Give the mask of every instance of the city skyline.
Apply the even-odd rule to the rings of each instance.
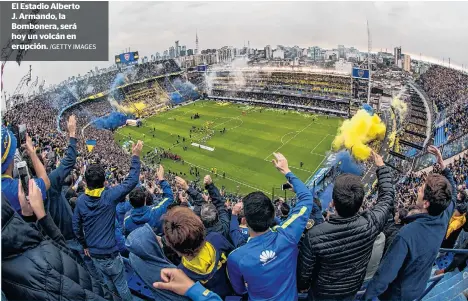
[[[252,48],[262,49],[269,44],[274,50],[277,45],[298,46],[302,48],[317,46],[328,49],[336,48],[340,44],[367,52],[367,36],[366,21],[369,20],[374,52],[382,50],[392,52],[395,46],[401,46],[403,53],[409,54],[416,60],[422,52],[422,58],[435,58],[436,62],[450,57],[452,65],[468,66],[468,42],[461,38],[468,30],[468,21],[463,16],[463,12],[468,10],[468,2],[436,3],[411,2],[407,3],[397,2],[386,3],[379,2],[222,2],[110,2],[110,23],[109,30],[110,42],[109,62],[23,62],[19,68],[15,62],[7,62],[4,72],[4,89],[11,94],[22,76],[26,74],[30,64],[33,69],[33,79],[39,76],[40,80],[45,79],[48,84],[57,84],[70,76],[83,75],[96,66],[100,68],[107,67],[113,63],[114,56],[129,46],[132,51],[139,51],[141,58],[158,52],[162,53],[177,41],[188,49],[195,49],[195,35],[200,41],[199,50],[210,48],[218,49],[226,45],[240,48],[249,40]]]

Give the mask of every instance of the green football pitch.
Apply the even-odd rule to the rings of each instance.
[[[196,177],[189,175],[190,166],[195,166],[199,169],[201,178],[215,167],[218,175],[211,174],[218,187],[225,186],[228,191],[245,194],[259,189],[270,195],[275,187],[280,187],[285,181],[284,177],[276,170],[271,162],[274,152],[280,152],[287,158],[292,171],[304,182],[314,174],[324,160],[341,122],[340,118],[322,116],[283,110],[272,109],[229,103],[224,103],[209,101],[199,101],[144,119],[142,127],[124,127],[115,132],[115,139],[122,145],[127,141],[144,140],[144,153],[158,148],[163,148],[182,157],[184,163],[165,159],[161,162],[167,171],[186,173],[185,178],[192,180]],[[197,143],[213,149],[209,150],[190,144]],[[190,133],[192,127],[205,129]],[[197,113],[201,117],[197,119],[190,118]],[[282,194],[279,190],[274,194]],[[299,162],[303,162],[302,168]]]

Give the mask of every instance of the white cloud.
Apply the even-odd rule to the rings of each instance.
[[[420,54],[440,59],[450,57],[453,64],[468,66],[468,41],[467,37],[468,23],[466,16],[468,9],[468,2],[288,2],[110,2],[110,62],[25,62],[19,67],[13,62],[8,62],[5,68],[4,84],[7,91],[12,93],[21,77],[26,73],[30,63],[35,77],[45,78],[48,83],[57,83],[69,76],[85,73],[96,66],[101,67],[112,64],[114,55],[129,47],[133,50],[139,50],[141,58],[162,51],[173,45],[176,39],[189,48],[195,48],[195,32],[197,29],[201,48],[218,48],[228,44],[239,48],[250,39],[251,47],[262,47],[268,44],[273,46],[278,44],[287,45],[334,47],[339,44],[367,49],[366,19],[370,23],[374,51],[387,48],[390,52],[394,46],[401,45],[403,52]]]

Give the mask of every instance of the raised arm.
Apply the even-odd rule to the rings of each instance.
[[[429,146],[428,148],[428,152],[435,156],[438,163],[442,170],[442,175],[446,177],[452,187],[452,200],[450,204],[449,204],[444,212],[445,213],[446,213],[449,219],[453,214],[454,211],[457,198],[457,188],[452,172],[449,168],[446,168],[442,155],[440,151],[437,147],[433,146]]]
[[[173,193],[171,188],[168,182],[164,178],[164,169],[162,165],[160,165],[157,171],[157,177],[162,190],[163,190],[163,198],[161,202],[157,205],[153,206],[151,209],[151,213],[150,226],[155,227],[159,225],[161,216],[166,212],[169,205],[173,203],[174,199]]]
[[[247,241],[242,234],[239,228],[238,215],[243,206],[243,202],[240,202],[236,204],[232,210],[229,233],[235,248],[237,248],[247,243]]]
[[[29,182],[29,203],[37,219],[37,222],[42,229],[48,237],[65,247],[66,247],[65,239],[53,220],[46,212],[44,208],[44,204],[42,198],[42,193],[39,187],[36,185],[34,180],[30,179]]]
[[[187,193],[191,198],[193,202],[194,210],[193,208],[194,213],[200,216],[201,207],[204,202],[205,202],[201,193],[200,193],[195,189],[189,186],[185,180],[183,178],[179,177],[175,177],[177,187],[187,192]]]
[[[53,171],[49,174],[49,178],[52,186],[59,188],[63,187],[63,182],[70,173],[76,164],[77,152],[76,143],[77,145],[76,132],[76,119],[74,115],[70,115],[68,123],[69,143],[68,148],[63,159],[61,161],[59,166]]]
[[[218,189],[212,181],[211,177],[208,174],[204,179],[205,184],[212,201],[216,208],[218,212],[219,220],[221,222],[223,230],[223,235],[228,236],[229,232],[230,224],[229,214],[226,208],[225,203]]]
[[[277,228],[277,231],[286,235],[290,240],[296,244],[298,243],[305,228],[313,205],[313,197],[311,193],[304,183],[295,176],[290,170],[286,159],[281,153],[274,153],[276,158],[273,162],[275,166],[280,172],[284,174],[287,180],[293,187],[298,201],[291,211],[288,218]]]
[[[26,150],[31,159],[34,170],[38,178],[43,180],[42,181],[44,182],[45,190],[48,190],[50,187],[50,181],[45,168],[38,157],[34,149],[32,141],[32,140],[27,133],[26,135]],[[42,195],[45,196],[45,191],[42,191]]]
[[[377,204],[369,211],[370,215],[374,222],[379,232],[382,231],[388,219],[392,214],[394,209],[394,203],[395,195],[394,186],[392,183],[391,171],[389,167],[385,166],[385,165],[381,156],[372,151],[372,156],[375,163],[377,167],[378,191],[378,195]]]
[[[110,189],[109,188],[109,192],[110,197],[108,199],[112,201],[117,205],[122,198],[133,190],[137,185],[139,181],[140,170],[141,164],[140,159],[140,155],[143,145],[143,141],[138,141],[138,143],[133,146],[131,164],[131,166],[128,177],[119,185]]]

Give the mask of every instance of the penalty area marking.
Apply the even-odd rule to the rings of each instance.
[[[268,155],[266,156],[264,160],[267,160],[272,154],[276,152],[292,140],[305,130],[311,125],[315,122],[311,122],[305,127],[299,131],[297,131],[295,135],[285,142],[274,151]],[[291,132],[287,133],[290,134]],[[285,136],[284,134],[283,137]]]
[[[322,140],[312,149],[310,153],[313,154],[319,155],[320,156],[324,156],[316,153],[314,153],[315,148],[316,149],[329,135],[330,137],[330,134],[326,134],[328,135],[324,136]]]

